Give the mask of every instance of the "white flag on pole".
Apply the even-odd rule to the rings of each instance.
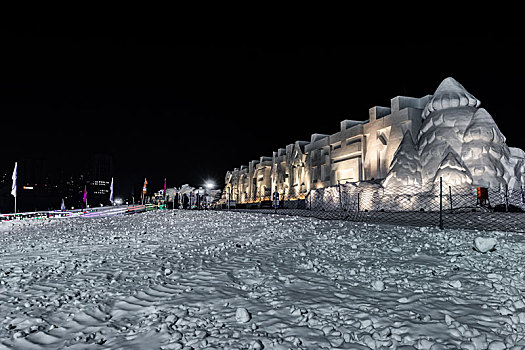
[[[110,199],[109,199],[111,203],[112,205],[114,201],[113,186],[113,179],[112,177],[110,188]]]
[[[12,186],[11,195],[13,195],[16,199],[17,195],[17,162],[15,162],[15,165],[14,170],[12,176],[12,181],[13,179]]]

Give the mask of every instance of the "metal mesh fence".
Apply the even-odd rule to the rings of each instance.
[[[267,190],[263,192],[254,192],[243,201],[230,202],[229,210],[242,210],[254,212],[308,216],[323,219],[336,219],[362,222],[414,226],[436,226],[444,228],[455,228],[525,232],[525,189],[488,188],[485,196],[480,196],[477,188],[468,185],[458,186],[450,186],[438,183],[422,187],[411,186],[393,187],[383,187],[377,183],[349,183],[313,190],[307,193],[297,193],[292,189],[277,199]],[[229,205],[222,205],[223,210]]]

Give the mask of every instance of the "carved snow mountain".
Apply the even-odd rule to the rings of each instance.
[[[446,157],[442,160],[434,179],[434,185],[439,184],[440,178],[444,181],[442,182],[448,185],[457,186],[468,185],[472,184],[472,177],[469,171],[463,163],[460,158],[458,154],[454,152],[451,148],[448,148]]]
[[[463,107],[479,107],[480,101],[473,96],[459,83],[454,79],[450,77],[444,79],[435,92],[433,96],[424,108],[422,115],[423,119],[425,119],[432,113],[436,111],[452,108]]]
[[[422,179],[423,183],[433,182],[436,174],[441,163],[448,153],[450,147],[456,154],[461,155],[463,144],[463,136],[480,102],[464,89],[464,87],[452,78],[447,78],[441,83],[431,99],[429,101],[423,111],[424,120],[420,130],[417,145],[419,152],[422,168]]]
[[[405,133],[403,138],[393,158],[393,160],[390,166],[390,170],[384,182],[384,186],[406,186],[413,185],[418,186],[422,185],[421,176],[421,164],[419,160],[419,155],[410,130],[408,129]]]
[[[505,138],[488,112],[484,108],[479,108],[480,102],[453,78],[446,78],[440,85],[423,110],[422,116],[423,120],[416,143],[409,141],[406,135],[393,158],[389,173],[384,182],[384,186],[402,185],[433,184],[441,176],[446,185],[470,185],[488,187],[502,187],[508,184],[509,188],[523,186],[525,165],[525,152],[519,149],[507,147]]]
[[[514,166],[517,160],[513,160],[511,154],[509,147],[505,144],[505,138],[488,112],[485,109],[481,108],[477,110],[465,132],[463,138],[462,157],[466,164],[471,170],[474,183],[480,186],[487,187],[500,187],[509,184],[510,180],[516,177]]]

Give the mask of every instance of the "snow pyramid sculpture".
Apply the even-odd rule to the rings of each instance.
[[[415,144],[408,141],[406,135],[393,158],[389,172],[383,184],[385,186],[427,184],[433,184],[441,178],[450,185],[468,185],[497,188],[503,187],[518,188],[524,185],[525,153],[520,149],[507,147],[505,138],[488,112],[480,107],[480,102],[455,80],[449,77],[441,83],[423,110],[422,115],[422,124]]]
[[[474,182],[479,186],[488,187],[501,187],[508,183],[511,177],[515,176],[509,149],[505,143],[505,138],[490,115],[485,109],[482,108],[477,110],[465,132],[463,138],[462,157],[467,165],[471,170]]]
[[[389,172],[383,184],[385,186],[422,186],[421,177],[421,165],[419,159],[419,155],[411,133],[408,128],[393,158]]]
[[[444,158],[447,156],[449,147],[457,154],[460,155],[462,151],[463,141],[463,135],[468,126],[480,103],[479,101],[464,89],[464,87],[452,78],[446,78],[439,86],[433,96],[424,108],[422,116],[424,120],[420,130],[417,144],[421,162],[422,170],[421,176],[424,184],[433,182],[439,167]]]
[[[433,96],[424,109],[422,115],[423,119],[425,119],[433,112],[450,108],[465,107],[479,107],[480,101],[465,90],[465,88],[454,79],[450,77],[448,77],[441,83]]]
[[[438,185],[441,177],[443,181],[443,185],[448,186],[455,186],[472,185],[472,177],[470,173],[463,163],[458,155],[449,147],[448,152],[444,159],[442,161],[435,176],[434,181],[434,185]]]
[[[525,188],[525,152],[518,148],[509,147],[511,154],[511,161],[515,160],[516,164],[514,168],[516,177],[509,179],[509,187],[514,188],[519,188],[520,186]]]

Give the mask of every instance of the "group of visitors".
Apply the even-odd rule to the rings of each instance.
[[[186,193],[182,194],[176,193],[173,202],[168,204],[173,206],[173,209],[193,209],[191,208],[204,209],[203,205],[205,202],[203,195],[195,194],[193,200],[190,200],[190,196]]]

